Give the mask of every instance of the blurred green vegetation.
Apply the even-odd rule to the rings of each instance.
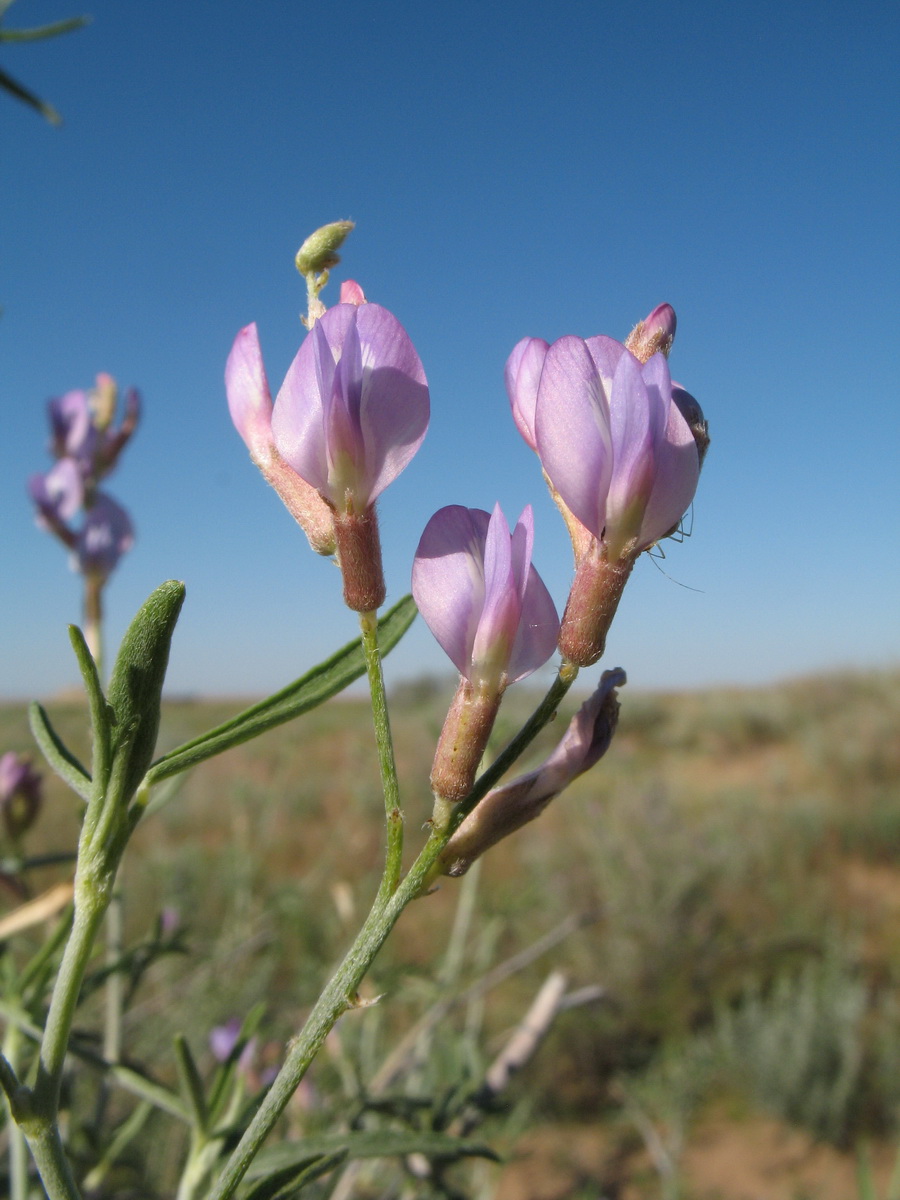
[[[543,1047],[510,1090],[496,1128],[500,1148],[509,1150],[526,1117],[537,1125],[592,1120],[616,1132],[619,1146],[632,1150],[654,1129],[673,1163],[694,1118],[715,1103],[769,1112],[839,1146],[853,1147],[862,1137],[896,1137],[900,1110],[900,672],[830,675],[762,689],[653,694],[623,689],[620,729],[607,757],[528,827],[487,855],[477,884],[449,880],[406,912],[368,981],[366,995],[385,1001],[344,1019],[311,1073],[285,1127],[288,1134],[317,1129],[336,1097],[348,1112],[406,1032],[438,1001],[447,1001],[547,935],[550,945],[477,998],[450,1008],[424,1040],[433,1064],[413,1055],[405,1075],[422,1092],[474,1084],[553,968],[566,972],[569,991],[600,984],[604,997],[560,1014]],[[165,1081],[175,1078],[172,1033],[182,1032],[207,1064],[209,1029],[265,1000],[260,1065],[276,1061],[368,907],[381,869],[382,807],[367,703],[340,699],[192,771],[170,803],[140,826],[123,866],[128,943],[147,937],[163,908],[178,912],[184,952],[165,957],[146,972],[125,1018],[129,1056]],[[411,857],[424,838],[431,756],[453,684],[425,679],[402,686],[393,698],[392,718]],[[28,846],[32,854],[72,849],[77,835],[77,800],[50,778],[44,808]],[[174,746],[232,715],[239,702],[172,700],[165,705],[159,748]],[[64,699],[46,704],[61,734],[87,758],[82,704]],[[0,709],[0,751],[31,748],[24,712],[11,704]],[[512,688],[498,723],[498,739],[511,735],[539,697]],[[541,738],[523,769],[539,761],[566,727],[568,709]],[[450,937],[464,887],[475,905],[462,940]],[[29,873],[32,894],[66,876],[58,865]],[[363,1175],[353,1196],[399,1196],[382,1179],[367,1192]],[[80,1021],[97,1025],[99,1001],[87,1000]],[[161,1174],[160,1195],[175,1185]]]

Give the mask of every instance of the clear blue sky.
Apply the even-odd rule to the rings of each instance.
[[[235,331],[256,319],[274,391],[299,344],[304,293],[292,257],[308,231],[331,219],[358,221],[325,302],[350,275],[407,326],[431,383],[432,424],[421,453],[379,503],[390,599],[407,591],[412,553],[429,515],[448,502],[490,509],[498,499],[512,521],[527,502],[536,506],[536,563],[561,610],[571,575],[570,547],[533,456],[513,429],[503,386],[503,362],[521,336],[624,335],[657,302],[672,302],[679,319],[672,374],[703,403],[714,438],[694,506],[692,538],[668,547],[662,573],[645,555],[631,582],[609,643],[608,665],[625,665],[635,687],[751,683],[838,666],[895,664],[900,658],[898,306],[900,8],[894,3],[515,3],[329,2],[17,0],[7,22],[21,27],[88,11],[91,27],[51,42],[0,46],[2,64],[63,112],[61,130],[1,95],[0,395],[3,405],[0,693],[45,695],[76,680],[64,625],[79,618],[79,586],[58,543],[35,528],[24,486],[30,472],[47,469],[45,401],[106,371],[143,391],[147,416],[108,489],[132,511],[139,538],[107,590],[112,639],[156,583],[181,577],[189,595],[172,653],[171,687],[178,692],[256,692],[283,684],[356,633],[355,617],[341,608],[338,572],[311,552],[229,424],[221,374]],[[448,667],[421,621],[395,655],[391,677]]]

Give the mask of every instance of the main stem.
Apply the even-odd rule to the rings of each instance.
[[[390,872],[387,862],[382,883],[368,917],[343,961],[315,1004],[303,1028],[291,1045],[286,1060],[274,1082],[206,1200],[230,1200],[257,1153],[276,1124],[328,1034],[342,1014],[358,1003],[357,989],[405,907],[425,890],[436,869],[437,859],[461,817],[444,830],[434,830],[406,876],[392,891],[385,887]],[[556,679],[541,704],[520,732],[477,783],[470,798],[458,808],[469,810],[523,751],[555,713],[559,702],[574,681],[578,669],[564,662]]]
[[[371,697],[373,717],[384,798],[387,842],[385,865],[379,896],[384,899],[395,891],[400,879],[404,836],[402,811],[400,807],[398,782],[384,681],[378,644],[377,614],[373,612],[360,613],[361,633]]]
[[[388,896],[380,889],[369,915],[347,955],[314,1006],[301,1032],[291,1046],[285,1063],[207,1200],[228,1200],[233,1194],[264,1141],[278,1120],[328,1034],[343,1013],[358,1004],[357,989],[406,905],[417,896],[446,839],[445,835],[433,834],[401,884]]]

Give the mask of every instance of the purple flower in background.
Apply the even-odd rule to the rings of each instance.
[[[430,518],[416,552],[412,576],[412,592],[423,618],[462,676],[476,687],[493,690],[519,680],[543,665],[554,652],[559,622],[552,599],[531,563],[533,540],[533,514],[528,505],[511,534],[498,504],[492,513],[460,506],[445,507]]]
[[[67,525],[84,503],[84,487],[83,476],[75,460],[67,457],[59,460],[45,475],[35,474],[29,479],[28,489],[37,509],[36,521],[38,525],[55,533],[68,545],[73,544],[74,535]]]
[[[33,823],[38,813],[42,800],[42,776],[31,767],[30,759],[11,751],[0,757],[0,809],[8,835],[14,840],[21,836]]]
[[[96,387],[89,391],[75,390],[48,401],[48,415],[51,427],[51,452],[57,459],[72,458],[78,465],[87,489],[91,489],[114,468],[123,449],[133,434],[139,421],[141,404],[139,392],[132,388],[127,391],[122,421],[116,429],[113,424],[117,406],[118,392],[115,380],[105,372],[96,376]]]
[[[423,441],[429,420],[429,393],[421,362],[404,328],[391,313],[377,304],[338,304],[317,320],[292,363],[275,402],[272,425],[275,444],[283,459],[339,513],[363,514],[410,461]]]
[[[134,536],[132,524],[128,513],[108,495],[97,492],[73,547],[73,567],[87,577],[105,580],[116,566],[120,558],[133,544]]]
[[[456,506],[443,508],[431,518],[420,540],[413,567],[412,592],[421,613],[439,643],[460,671],[461,681],[441,734],[430,778],[437,800],[452,804],[469,793],[506,686],[530,674],[548,660],[555,648],[559,624],[552,598],[532,565],[533,519],[530,506],[525,508],[512,534],[498,504],[492,513]],[[435,822],[444,821],[448,814],[436,806]]]
[[[249,449],[251,458],[305,532],[312,548],[318,553],[328,555],[335,552],[335,543],[332,512],[316,490],[283,461],[275,446],[271,428],[273,405],[262,357],[256,323],[241,329],[236,338],[226,364],[225,377],[227,399],[233,423]]]
[[[693,498],[699,476],[699,456],[691,430],[672,398],[672,385],[665,356],[657,353],[643,365],[622,344],[604,336],[584,340],[569,335],[554,343],[547,351],[538,389],[535,420],[537,447],[545,472],[570,511],[595,538],[603,541],[609,562],[631,558],[666,535],[681,518]]]

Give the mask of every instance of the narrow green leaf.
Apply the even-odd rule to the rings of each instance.
[[[169,580],[156,589],[134,617],[122,641],[110,679],[108,700],[115,714],[116,728],[113,734],[113,756],[126,755],[127,763],[122,779],[122,798],[127,804],[137,789],[153,757],[160,718],[161,694],[167,667],[172,636],[184,599],[184,583]]]
[[[299,1165],[311,1159],[345,1151],[348,1159],[367,1158],[402,1157],[418,1152],[430,1159],[454,1161],[464,1157],[481,1157],[497,1161],[498,1157],[484,1142],[468,1140],[437,1132],[392,1130],[382,1129],[351,1133],[315,1135],[296,1143],[283,1143],[263,1149],[250,1166],[246,1179],[257,1180],[294,1165]]]
[[[365,673],[365,660],[361,642],[354,641],[281,691],[252,706],[231,720],[167,753],[152,765],[146,776],[146,784],[152,785],[298,716],[329,699]],[[417,610],[411,596],[405,596],[379,621],[379,645],[382,655],[387,654],[400,640],[414,620]]]
[[[173,1038],[181,1092],[194,1116],[194,1122],[199,1130],[204,1131],[208,1128],[208,1110],[201,1076],[186,1038],[183,1034],[178,1034]]]
[[[103,693],[96,663],[80,628],[70,624],[69,629],[70,641],[76,656],[88,698],[93,742],[92,778],[104,789],[108,780],[111,724],[112,715]]]
[[[0,40],[11,42],[22,42],[46,39],[61,35],[83,27],[91,22],[90,16],[82,16],[62,20],[41,26],[24,29],[8,29],[0,31]]]
[[[86,802],[90,797],[92,788],[91,777],[76,757],[71,753],[53,728],[47,713],[39,703],[33,702],[29,707],[29,721],[32,733],[49,766]]]
[[[41,99],[2,68],[0,68],[0,87],[38,111],[50,123],[57,126],[62,123],[62,118],[54,107]]]
[[[308,1161],[277,1171],[251,1188],[243,1200],[289,1200],[298,1195],[303,1187],[333,1170],[344,1162],[347,1156],[345,1149],[323,1157],[317,1156]]]

